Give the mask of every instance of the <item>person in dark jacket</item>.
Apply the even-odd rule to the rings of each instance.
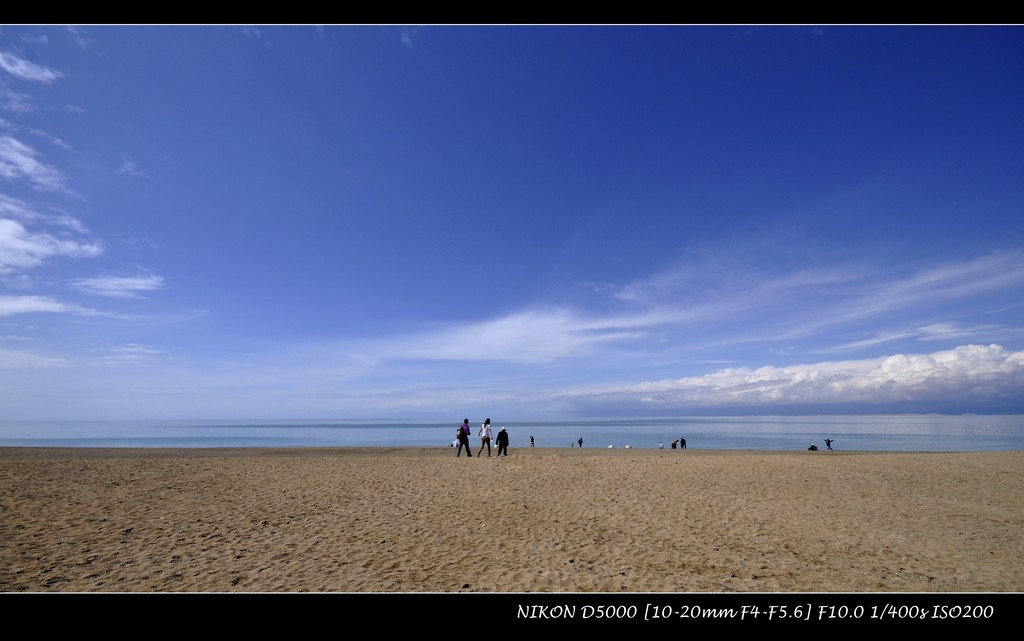
[[[503,453],[507,458],[507,452],[509,441],[508,433],[506,428],[502,427],[498,433],[496,438],[497,450],[497,456],[501,457]]]
[[[465,448],[468,457],[473,457],[470,449],[469,438],[471,430],[469,426],[469,420],[467,417],[459,428],[457,436],[458,440],[457,457],[459,457],[463,448]]]

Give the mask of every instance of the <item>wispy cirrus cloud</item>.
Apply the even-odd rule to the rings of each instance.
[[[891,309],[961,299],[1010,287],[1019,287],[1024,281],[1024,253],[1017,251],[992,252],[993,253],[970,260],[946,263],[925,268],[905,277],[888,278],[868,285],[863,291],[863,295],[856,301],[857,307],[844,310],[848,314],[870,315]]]
[[[101,365],[135,365],[149,363],[159,359],[165,352],[161,349],[148,345],[133,343],[95,350],[99,355],[90,360],[94,363]]]
[[[22,58],[10,52],[0,51],[0,68],[15,77],[20,79],[50,84],[61,76],[60,73],[36,64]]]
[[[764,342],[767,352],[791,357],[801,353],[855,352],[901,340],[938,342],[983,341],[1019,336],[1022,329],[1006,324],[978,322],[988,308],[974,299],[979,296],[1024,291],[1024,254],[1007,252],[961,262],[953,262],[899,275],[855,265],[764,274],[752,268],[710,269],[685,268],[624,286],[587,284],[599,297],[616,301],[613,312],[563,307],[522,311],[481,321],[455,324],[386,339],[361,341],[345,351],[368,363],[405,360],[528,363],[549,363],[596,357],[628,358],[651,363],[736,361],[728,347]],[[950,307],[970,322],[933,320]],[[837,345],[836,336],[861,336]]]
[[[65,150],[71,150],[71,146],[63,140],[52,135],[37,129],[30,129],[29,132],[33,135],[42,138],[55,145]]]
[[[420,360],[485,360],[523,362],[549,362],[556,359],[587,354],[601,345],[638,338],[643,328],[657,322],[645,315],[600,318],[583,316],[570,310],[524,312],[500,318],[422,334],[387,342],[383,346],[383,355],[394,358]]]
[[[400,34],[400,40],[405,47],[409,49],[414,49],[415,47],[414,39],[420,28],[410,28],[403,28]]]
[[[72,42],[82,49],[89,49],[94,41],[87,37],[84,29],[77,26],[67,26],[66,31],[70,34]]]
[[[139,298],[143,292],[153,291],[162,288],[165,280],[160,276],[147,273],[133,276],[106,276],[78,279],[71,283],[72,287],[84,293],[98,295],[113,298]]]
[[[960,326],[956,337],[950,327],[925,319],[956,303],[956,313],[983,313],[958,309],[961,304],[1000,294],[1012,299],[1024,290],[1024,251],[1012,250],[987,254],[973,259],[936,264],[914,270],[866,266],[856,264],[809,267],[793,272],[772,272],[749,265],[721,263],[698,267],[688,266],[638,282],[618,287],[605,285],[593,288],[635,307],[663,310],[663,316],[675,316],[688,326],[700,326],[707,344],[803,340],[837,328],[848,328],[848,333],[864,333],[864,338],[842,344],[834,349],[851,349],[903,338],[924,339],[983,338],[997,326],[972,323],[972,334]],[[907,330],[907,316],[920,316],[922,321],[916,330]],[[684,309],[691,312],[687,319],[680,314]]]
[[[72,305],[68,305],[48,296],[29,295],[25,296],[0,296],[0,317],[18,314],[44,312],[54,313],[69,312],[78,313],[82,308]]]
[[[884,332],[868,338],[861,340],[839,345],[830,350],[836,352],[857,350],[902,340],[926,341],[961,340],[967,340],[998,335],[1020,335],[1024,330],[1011,328],[1001,325],[984,325],[964,326],[951,322],[942,322],[916,327]]]
[[[7,112],[20,115],[34,112],[35,108],[30,95],[18,92],[12,89],[0,78],[0,109]]]
[[[807,267],[790,273],[768,271],[749,264],[721,262],[695,266],[690,265],[641,281],[620,286],[603,285],[603,289],[619,300],[649,305],[670,305],[680,301],[693,304],[731,300],[735,309],[747,309],[797,301],[815,301],[822,306],[842,313],[843,317],[868,316],[892,309],[959,298],[1024,284],[1024,253],[1014,250],[993,253],[970,260],[948,262],[901,273],[896,270],[854,264]]]
[[[145,171],[134,161],[125,161],[118,169],[119,173],[135,177],[146,178],[150,178],[149,174]]]
[[[64,367],[71,363],[63,357],[46,355],[24,350],[20,350],[0,349],[0,369],[10,369],[15,370],[56,367]]]
[[[17,221],[9,219],[0,219],[0,275],[16,270],[32,269],[51,257],[61,256],[77,258],[98,256],[103,252],[103,248],[99,243],[85,242],[72,238],[63,238],[44,232],[36,232],[30,231]]]
[[[20,296],[0,295],[0,317],[11,316],[19,314],[44,313],[69,314],[79,316],[113,318],[123,320],[137,320],[137,317],[120,313],[97,310],[75,304],[66,303],[49,296],[37,295],[26,295]]]
[[[42,213],[34,206],[22,200],[0,194],[0,217],[18,220],[28,224],[50,225],[64,228],[80,234],[86,234],[88,229],[76,218],[64,212],[53,214]]]
[[[105,252],[102,244],[87,237],[87,231],[78,219],[63,212],[54,214],[42,213],[34,206],[22,200],[0,194],[0,274],[9,277],[16,272],[32,269],[49,259],[57,257],[78,258],[93,258]]]
[[[10,136],[0,136],[0,177],[13,181],[26,181],[36,190],[45,191],[68,192],[63,174],[59,170],[36,159],[38,153],[31,147]]]

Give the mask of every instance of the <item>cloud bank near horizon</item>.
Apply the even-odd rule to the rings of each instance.
[[[524,418],[566,415],[681,415],[735,411],[771,414],[804,413],[803,408],[814,408],[819,413],[849,413],[852,406],[860,413],[887,412],[902,404],[909,408],[935,407],[924,411],[972,412],[991,407],[1020,413],[1019,394],[1024,385],[1024,351],[1013,351],[994,345],[963,345],[953,349],[919,354],[896,354],[868,359],[817,362],[783,367],[774,366],[723,368],[696,376],[621,384],[547,386],[543,380],[533,381],[528,377],[479,378],[452,370],[429,370],[431,378],[404,371],[393,381],[383,374],[367,377],[309,364],[289,369],[283,363],[226,363],[202,372],[175,364],[172,368],[158,367],[154,357],[167,356],[153,346],[123,345],[75,362],[24,350],[0,350],[5,370],[65,372],[68,378],[60,400],[72,411],[77,398],[85,399],[93,385],[117,385],[124,397],[111,408],[145,408],[160,417],[183,418],[175,412],[182,389],[190,391],[190,408],[199,408],[199,415],[214,418],[404,416],[422,418],[445,415],[452,411],[478,411]],[[84,368],[92,373],[88,380],[73,373]]]
[[[1024,387],[1024,352],[1014,352],[994,345],[967,345],[928,354],[895,354],[878,358],[842,361],[828,361],[783,367],[727,368],[703,375],[568,393],[570,396],[638,401],[654,406],[688,408],[722,406],[769,406],[865,403],[868,408],[871,404],[960,400],[992,400],[1017,396]]]

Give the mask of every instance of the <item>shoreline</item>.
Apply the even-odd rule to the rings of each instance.
[[[1024,588],[1024,451],[946,452],[513,448],[506,457],[482,464],[464,462],[446,447],[260,448],[0,448],[0,592],[620,592],[1015,592]]]
[[[442,458],[446,456],[456,458],[454,448],[439,446],[337,446],[257,447],[80,447],[54,446],[20,446],[2,445],[0,449],[0,457],[43,457],[55,455],[70,457],[85,457],[100,456],[108,458],[122,456],[127,458],[173,456],[276,456],[418,456]],[[829,451],[822,449],[816,451],[773,449],[696,449],[677,450],[652,448],[584,448],[518,447],[509,449],[509,457],[548,455],[639,456],[796,456],[830,456],[951,455],[1016,453],[1024,450],[967,450],[945,451],[917,450],[839,450]],[[478,443],[472,449],[475,459]],[[492,445],[492,454],[497,450]]]

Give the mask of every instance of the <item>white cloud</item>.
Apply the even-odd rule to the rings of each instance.
[[[35,108],[31,101],[31,96],[11,89],[2,81],[0,81],[0,109],[15,114],[25,114],[34,112]]]
[[[40,137],[65,150],[71,150],[71,146],[64,141],[43,131],[36,129],[30,129],[29,133],[38,137]]]
[[[65,366],[69,364],[67,360],[63,358],[43,355],[21,350],[16,350],[0,349],[0,369],[18,369],[35,368],[58,367]]]
[[[108,312],[103,312],[73,304],[63,303],[49,296],[32,295],[18,296],[0,295],[0,317],[18,314],[35,313],[43,312],[48,313],[64,313],[82,316],[115,318],[125,320],[136,320],[133,316]]]
[[[59,191],[66,191],[64,177],[57,169],[36,160],[37,152],[32,148],[9,136],[0,136],[0,176],[9,180],[27,180],[36,190]]]
[[[117,276],[106,276],[74,280],[72,286],[82,292],[114,298],[138,298],[141,292],[157,290],[163,287],[164,281],[162,277],[150,274],[142,274],[134,276],[125,277]]]
[[[0,68],[13,76],[21,79],[45,83],[51,83],[62,75],[61,74],[47,68],[23,59],[9,52],[0,51]]]
[[[148,173],[141,169],[138,164],[132,161],[126,161],[119,167],[118,172],[127,175],[135,177],[149,178]]]
[[[43,214],[37,211],[32,205],[21,200],[0,194],[0,216],[17,219],[26,222],[53,225],[64,227],[79,233],[86,233],[86,229],[82,223],[73,217],[65,213],[57,214]]]
[[[940,265],[925,269],[907,278],[897,279],[879,286],[861,301],[867,306],[866,312],[870,312],[915,304],[920,301],[950,300],[987,292],[1011,285],[1018,285],[1024,281],[1024,255],[1018,251],[993,253],[973,260]]]
[[[1024,387],[1024,352],[1010,352],[998,345],[966,345],[950,350],[926,354],[899,354],[873,359],[825,362],[783,367],[729,368],[704,375],[574,392],[570,396],[612,398],[625,401],[646,398],[646,402],[669,407],[865,403],[947,400],[951,398],[990,399],[1008,395],[1018,396]]]
[[[43,296],[0,296],[0,317],[24,313],[47,312],[66,312],[75,310],[76,308],[60,302],[52,298]]]
[[[991,340],[995,337],[980,326],[961,330],[959,337],[951,331],[925,330],[927,316],[950,313],[947,306],[955,302],[959,308],[983,297],[1001,293],[1012,299],[1024,288],[1024,251],[1002,251],[974,259],[933,266],[913,272],[900,273],[853,264],[821,269],[810,267],[794,273],[770,273],[747,265],[710,261],[701,267],[687,266],[668,273],[614,288],[610,296],[626,305],[660,311],[664,317],[676,317],[677,329],[692,328],[704,347],[759,342],[803,341],[843,326],[847,335],[858,331],[870,337],[831,348],[836,350],[860,348],[903,338],[943,340],[957,338]],[[918,329],[883,327],[898,317],[905,326],[908,316],[922,316]]]
[[[641,328],[667,320],[648,314],[641,314],[602,318],[589,318],[567,310],[547,312],[526,312],[445,330],[417,334],[380,344],[375,352],[381,358],[409,359],[488,361],[505,361],[525,363],[549,362],[559,358],[591,354],[601,345],[643,338],[646,334]]]
[[[414,43],[413,39],[417,30],[416,28],[403,28],[400,35],[400,38],[403,45],[410,49],[414,49]]]
[[[884,276],[856,266],[762,276],[757,270],[737,268],[682,269],[641,282],[615,287],[590,283],[586,287],[615,301],[616,313],[583,312],[575,309],[535,310],[381,340],[370,340],[336,345],[332,352],[365,364],[407,360],[550,364],[565,360],[602,358],[618,365],[662,366],[671,362],[737,362],[731,346],[763,342],[767,353],[786,355],[860,350],[899,340],[959,342],[1009,340],[1020,335],[1020,330],[1002,325],[923,321],[907,326],[907,317],[927,308],[929,293],[945,303],[958,302],[980,293],[1012,292],[1024,285],[1024,254],[1009,251],[966,262],[937,267],[882,284]],[[812,341],[829,338],[829,330],[842,326],[847,337],[861,331],[867,338],[838,345],[821,346]],[[871,299],[882,289],[893,292],[883,304]],[[968,314],[969,307],[957,306],[957,315]]]
[[[941,322],[912,328],[888,331],[879,333],[869,338],[840,345],[828,351],[845,351],[856,350],[901,340],[930,341],[960,340],[1013,334],[1015,330],[999,325],[982,325],[966,327],[950,322]]]
[[[100,350],[101,356],[93,361],[95,364],[108,365],[142,364],[152,362],[164,353],[164,350],[141,344],[128,344]]]
[[[93,243],[84,243],[74,239],[57,237],[47,233],[34,233],[29,231],[17,221],[8,219],[0,219],[0,274],[16,270],[21,270],[33,268],[49,258],[56,256],[72,257],[76,258],[97,256],[103,251],[100,245]]]
[[[85,36],[85,32],[81,27],[73,26],[67,26],[66,29],[71,36],[72,41],[78,46],[83,49],[87,49],[92,45],[93,41]]]

